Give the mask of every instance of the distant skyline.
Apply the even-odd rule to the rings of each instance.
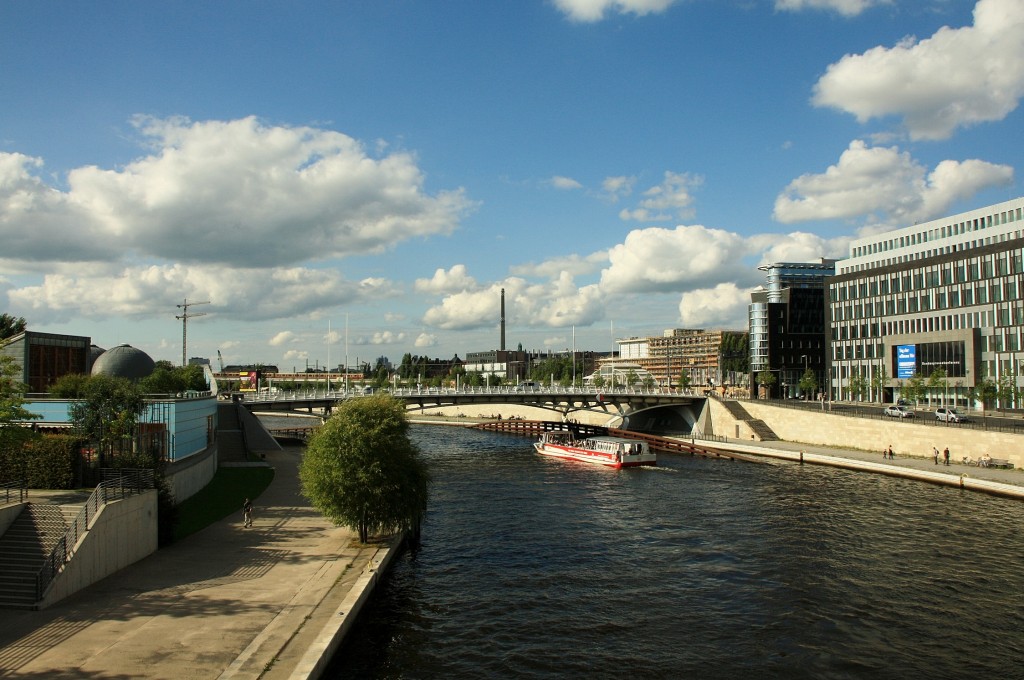
[[[850,240],[1022,196],[1015,164],[1024,134],[1024,0],[532,0],[516,3],[382,1],[378,2],[56,3],[0,2],[0,311],[26,318],[30,330],[90,336],[102,348],[131,343],[158,360],[182,361],[180,303],[204,301],[188,324],[188,354],[231,364],[263,362],[286,370],[415,354],[441,358],[499,348],[500,289],[506,290],[506,347],[538,351],[611,350],[616,338],[657,335],[669,327],[745,329],[750,292],[763,283],[762,263],[847,257]]]

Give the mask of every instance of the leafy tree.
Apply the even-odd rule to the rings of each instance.
[[[932,392],[943,387],[944,389],[947,373],[944,368],[936,368],[928,377],[927,382],[927,386],[929,389],[929,403],[931,400]]]
[[[86,391],[86,386],[90,379],[89,375],[81,373],[73,373],[62,376],[53,384],[49,387],[50,395],[55,398],[72,400],[84,398]]]
[[[111,465],[116,454],[129,450],[137,430],[138,419],[145,408],[142,392],[136,384],[127,379],[96,374],[87,382],[83,398],[69,405],[69,416],[76,431],[89,440],[99,452],[101,467]]]
[[[901,393],[905,395],[908,400],[918,404],[925,391],[925,382],[924,378],[919,372],[915,372],[905,383],[902,388]]]
[[[766,393],[770,395],[772,387],[776,384],[777,378],[772,371],[766,369],[759,372],[756,377],[756,381],[758,385],[765,389]]]
[[[24,408],[25,400],[24,395],[28,388],[19,380],[21,371],[13,358],[0,354],[0,452],[11,452],[20,451],[26,442],[34,436],[34,431],[19,424],[41,417]]]
[[[592,382],[593,386],[597,389],[600,389],[604,387],[606,381],[602,374],[598,373],[594,378]]]
[[[682,391],[686,391],[690,388],[692,381],[689,371],[683,367],[680,372],[677,382],[678,389]]]
[[[799,381],[798,385],[805,398],[805,400],[810,398],[810,395],[816,392],[818,387],[818,382],[814,371],[808,368],[804,372]]]
[[[860,400],[868,388],[868,381],[860,368],[854,368],[850,376],[848,386],[851,396],[854,400]]]
[[[416,531],[426,510],[430,472],[408,435],[409,426],[403,402],[386,395],[376,395],[362,399],[350,400],[343,403],[309,441],[299,472],[303,493],[319,511],[336,524],[345,525],[358,531],[360,541],[366,543],[371,532]]]
[[[139,383],[140,388],[144,394],[174,394],[192,390],[197,391],[204,391],[209,389],[202,366],[195,364],[183,366],[177,366],[165,360],[157,361],[154,371]]]
[[[16,335],[22,332],[26,329],[26,320],[22,317],[15,317],[6,313],[0,314],[0,340]]]
[[[885,364],[881,362],[871,379],[871,385],[879,402],[885,402],[885,389],[888,385],[889,381]]]
[[[1013,408],[1017,403],[1019,395],[1019,390],[1017,386],[1017,376],[1009,373],[1005,373],[998,379],[997,390],[997,395],[1004,411],[1009,408]]]

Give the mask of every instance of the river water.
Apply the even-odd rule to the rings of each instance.
[[[334,678],[804,678],[1024,678],[1024,503],[877,475],[792,463],[759,464],[661,455],[658,468],[613,471],[538,456],[524,438],[450,427],[414,426],[412,435],[428,460],[434,481],[421,546],[399,557],[327,673]]]

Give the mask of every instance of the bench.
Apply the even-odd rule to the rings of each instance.
[[[983,460],[979,460],[976,464],[982,467],[1013,469],[1014,465],[1007,459],[990,458],[987,463]]]

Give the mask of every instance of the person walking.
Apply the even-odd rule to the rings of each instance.
[[[253,507],[252,503],[249,498],[245,498],[243,505],[243,511],[244,527],[252,527],[252,515]]]
[[[943,452],[944,458],[944,462],[946,466],[950,466],[950,452],[948,447],[946,447]]]
[[[937,447],[933,447],[933,452],[934,464],[937,465],[939,460],[939,451]]]
[[[891,445],[890,444],[887,450],[888,459],[893,461],[894,457],[894,453]]]

